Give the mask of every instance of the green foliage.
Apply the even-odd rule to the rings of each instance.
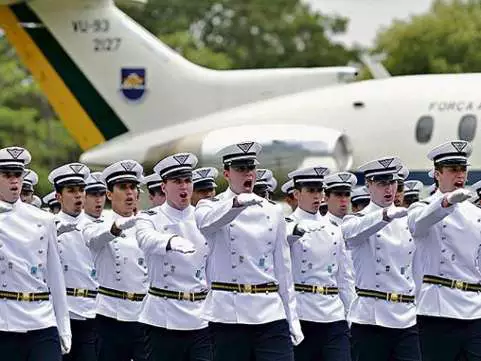
[[[376,51],[384,51],[387,55],[385,65],[392,74],[451,73],[470,72],[481,72],[481,0],[470,0],[466,1],[456,0],[447,1],[437,0],[432,6],[431,11],[425,14],[413,17],[407,21],[396,21],[387,29],[378,34],[376,42]]]

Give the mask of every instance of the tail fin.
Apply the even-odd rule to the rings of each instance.
[[[380,79],[387,78],[391,77],[391,75],[382,63],[384,56],[379,54],[372,56],[366,53],[360,56],[361,61],[368,69],[371,73],[374,79]]]
[[[0,24],[22,61],[27,65],[66,127],[84,150],[128,132],[137,133],[174,125],[186,120],[220,110],[259,100],[321,86],[338,83],[355,75],[356,70],[349,67],[220,71],[209,70],[191,63],[169,48],[115,7],[112,0],[38,0],[0,7]]]

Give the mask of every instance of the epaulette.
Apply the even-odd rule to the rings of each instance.
[[[93,219],[93,223],[102,223],[105,221],[101,219],[95,219],[94,221]]]
[[[212,198],[208,198],[208,200],[215,202],[219,201],[221,199],[214,197],[210,197]]]
[[[351,214],[358,217],[362,217],[366,215],[365,214],[358,212],[356,213]]]
[[[289,223],[289,222],[293,222],[294,220],[288,217],[285,217],[285,221]]]
[[[423,200],[421,200],[417,202],[422,203],[428,205],[430,204],[430,202]]]
[[[332,224],[337,227],[338,227],[338,224],[332,220],[330,220],[331,224]]]
[[[141,212],[141,213],[146,214],[150,216],[156,215],[157,213],[156,211],[150,210],[144,210],[142,211]]]

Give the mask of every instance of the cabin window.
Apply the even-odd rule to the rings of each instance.
[[[416,130],[416,140],[420,143],[426,143],[430,141],[432,136],[434,125],[434,118],[431,116],[424,116],[420,117],[417,123]]]
[[[477,120],[476,116],[472,114],[468,114],[463,116],[460,121],[458,131],[458,135],[459,139],[471,142],[475,137],[476,130],[477,126]]]

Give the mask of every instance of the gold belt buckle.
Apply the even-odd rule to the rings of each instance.
[[[398,294],[396,293],[391,293],[389,298],[391,302],[398,302],[400,298]]]
[[[244,287],[244,291],[247,293],[251,293],[252,291],[252,285],[250,284],[245,284]]]
[[[127,292],[126,296],[128,300],[129,300],[133,301],[135,297],[135,293],[131,292]]]
[[[182,299],[186,301],[189,301],[190,299],[190,293],[188,292],[183,292],[182,295]]]
[[[456,282],[455,280],[455,288],[462,290],[464,287],[464,282],[462,281],[457,280]]]
[[[78,289],[76,289],[75,295],[79,297],[85,297],[87,293],[86,290],[87,289],[80,288]]]
[[[315,286],[315,292],[317,293],[324,294],[325,292],[325,287],[321,286]]]
[[[28,293],[22,293],[21,296],[21,300],[24,301],[29,301],[30,299],[30,294]]]

